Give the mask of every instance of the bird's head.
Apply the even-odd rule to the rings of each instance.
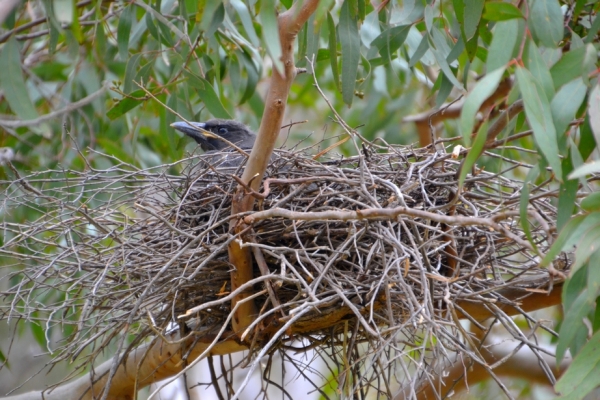
[[[212,119],[206,122],[189,122],[181,121],[171,124],[172,127],[181,132],[194,139],[201,147],[205,151],[217,150],[218,151],[227,149],[230,144],[220,139],[222,138],[234,144],[242,149],[252,149],[256,136],[248,127],[241,123],[233,120]]]

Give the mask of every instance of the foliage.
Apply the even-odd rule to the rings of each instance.
[[[522,167],[513,174],[524,181],[522,205],[537,185],[550,179],[556,191],[558,237],[547,254],[538,254],[542,265],[552,269],[556,254],[577,247],[574,266],[563,292],[564,319],[557,350],[559,360],[569,348],[575,358],[572,369],[599,364],[600,355],[587,349],[599,340],[600,254],[600,200],[585,177],[600,172],[597,145],[600,141],[600,87],[598,83],[598,4],[580,0],[474,1],[431,2],[418,0],[382,2],[375,6],[367,0],[324,1],[300,32],[297,51],[297,66],[311,68],[307,60],[315,60],[313,71],[334,108],[368,139],[380,138],[392,142],[416,142],[414,127],[402,118],[426,110],[442,110],[453,100],[463,101],[460,120],[444,119],[440,137],[461,137],[461,145],[472,149],[466,156],[464,173],[476,163],[492,171],[503,171],[504,159],[520,159]],[[265,106],[261,93],[271,68],[282,68],[277,57],[280,51],[275,11],[290,8],[292,1],[262,1],[134,0],[130,2],[95,1],[67,2],[40,0],[20,4],[5,20],[0,32],[1,146],[11,150],[16,168],[23,170],[106,168],[105,161],[88,151],[89,167],[83,164],[77,149],[94,149],[143,168],[183,159],[187,141],[178,137],[168,125],[179,118],[202,121],[211,117],[236,118],[257,128]],[[289,145],[326,124],[331,113],[316,91],[310,74],[303,74],[294,82],[288,102],[289,120],[310,120],[306,127],[295,127]],[[489,132],[503,109],[521,100],[525,111],[511,119],[491,138]],[[571,398],[581,398],[585,393],[574,394],[578,375],[567,372],[556,387]],[[529,154],[518,153],[509,145],[482,150],[489,139],[513,143],[531,150]],[[1,210],[4,219],[18,222],[36,217],[17,210]],[[510,92],[490,104],[484,103],[507,81],[511,82]],[[333,144],[340,131],[333,125],[324,132]],[[11,175],[2,168],[0,178],[8,181]],[[350,153],[353,149],[347,144],[340,151]],[[577,198],[583,198],[580,209],[574,205]]]

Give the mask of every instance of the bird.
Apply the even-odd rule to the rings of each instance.
[[[256,134],[250,130],[247,126],[235,120],[216,119],[212,119],[205,122],[191,122],[179,121],[171,124],[172,127],[195,140],[205,152],[235,150],[230,146],[233,144],[243,150],[250,150],[253,146],[256,139]]]

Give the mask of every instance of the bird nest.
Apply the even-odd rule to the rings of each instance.
[[[317,348],[335,358],[342,347],[345,361],[370,366],[374,382],[378,371],[411,352],[412,372],[467,349],[457,318],[469,317],[470,304],[485,305],[491,314],[516,303],[504,297],[501,289],[520,288],[524,297],[532,290],[548,288],[548,270],[539,268],[539,255],[549,250],[557,211],[549,199],[555,192],[548,186],[532,187],[525,213],[519,209],[523,182],[505,177],[506,171],[496,174],[477,170],[467,176],[461,191],[458,187],[459,163],[449,155],[405,147],[389,147],[382,153],[365,148],[362,156],[332,158],[319,163],[301,152],[277,151],[266,173],[252,212],[231,216],[232,198],[238,184],[234,177],[242,168],[220,168],[196,155],[171,165],[142,169],[96,154],[94,166],[108,160],[106,169],[86,168],[84,172],[55,170],[23,177],[18,176],[4,187],[4,242],[0,252],[5,269],[0,317],[42,322],[48,331],[62,326],[68,337],[54,345],[56,360],[83,359],[82,365],[96,358],[98,347],[129,331],[131,348],[145,340],[178,329],[188,335],[218,337],[231,325],[231,299],[242,290],[249,294],[259,313],[246,334],[261,354],[290,346],[294,340],[305,341],[302,349]],[[253,251],[254,279],[232,294],[228,245],[234,241]],[[556,270],[568,268],[569,260],[564,254],[554,265]],[[519,215],[527,215],[528,236],[524,233]],[[232,227],[242,223],[247,225],[235,235]],[[362,344],[357,354],[347,349]]]

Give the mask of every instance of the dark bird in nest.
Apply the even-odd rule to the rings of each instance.
[[[231,150],[231,144],[235,145],[243,150],[248,150],[252,148],[256,139],[256,134],[251,131],[248,127],[238,121],[218,119],[212,119],[206,122],[186,122],[182,121],[171,124],[172,127],[195,140],[205,152]]]

